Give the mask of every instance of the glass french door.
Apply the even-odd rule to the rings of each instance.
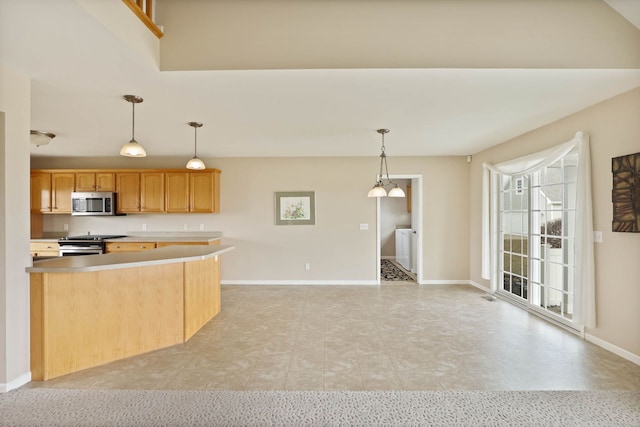
[[[570,324],[573,319],[574,298],[576,194],[578,155],[576,150],[536,173],[524,176],[500,176],[499,203],[499,241],[500,261],[499,270],[503,280],[499,292],[521,302],[538,311]]]

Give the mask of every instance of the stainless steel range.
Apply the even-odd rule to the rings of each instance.
[[[58,240],[59,246],[59,256],[76,256],[102,254],[105,253],[105,240],[126,237],[123,235],[94,235],[88,234],[88,235],[64,237]]]

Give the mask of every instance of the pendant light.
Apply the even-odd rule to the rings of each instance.
[[[127,143],[123,145],[120,151],[120,155],[130,157],[145,157],[146,153],[145,149],[135,140],[135,104],[143,102],[143,98],[135,95],[125,95],[123,98],[128,102],[132,103],[132,139]]]
[[[384,137],[385,134],[391,132],[387,129],[378,129],[377,131],[382,137],[382,141],[380,159],[380,168],[378,176],[378,180],[371,190],[368,193],[368,197],[405,197],[405,192],[396,184],[390,180],[388,170],[387,161],[387,157],[385,152]],[[387,195],[387,192],[384,187],[390,185],[394,185]],[[386,185],[383,181],[383,164],[386,175]]]
[[[189,122],[188,124],[194,128],[194,157],[187,162],[186,168],[194,170],[201,170],[206,168],[204,162],[197,157],[197,129],[203,126],[203,124],[198,122]]]

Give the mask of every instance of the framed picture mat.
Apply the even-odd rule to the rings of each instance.
[[[288,192],[275,192],[275,225],[315,225],[315,191],[290,191]]]

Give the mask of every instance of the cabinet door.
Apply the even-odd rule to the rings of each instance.
[[[141,212],[165,212],[165,203],[164,173],[160,172],[142,172],[140,175],[141,192],[140,190],[141,199]]]
[[[31,175],[31,213],[46,213],[51,212],[51,173],[33,172]]]
[[[59,244],[56,242],[30,242],[30,251],[32,256],[59,256]]]
[[[117,212],[122,213],[140,212],[140,173],[136,172],[124,172],[116,174],[117,207]]]
[[[92,172],[76,172],[76,191],[89,191],[108,192],[115,191],[115,174],[110,172],[100,172],[96,173]]]
[[[157,246],[155,242],[106,242],[105,247],[105,253],[124,252],[135,252],[148,250],[153,249]]]
[[[185,172],[170,172],[165,173],[166,199],[165,197],[166,208],[166,212],[175,213],[180,213],[189,212],[189,173]]]
[[[95,185],[96,191],[103,192],[110,192],[115,191],[115,174],[110,172],[101,172],[95,174]]]
[[[76,175],[76,191],[96,191],[96,174],[92,172],[77,172]]]
[[[52,173],[51,180],[52,213],[71,213],[71,194],[75,188],[75,173]]]
[[[190,198],[191,212],[204,213],[212,213],[217,212],[215,200],[216,196],[215,191],[215,174],[212,172],[204,172],[200,173],[190,173]]]

